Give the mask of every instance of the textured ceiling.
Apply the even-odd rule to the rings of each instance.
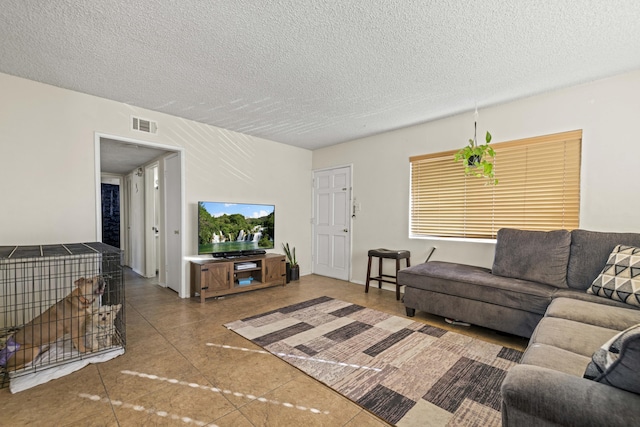
[[[172,1],[166,0],[107,1],[101,0],[0,0],[0,72],[22,77],[297,146],[312,149],[439,118],[640,68],[640,2],[636,0],[513,1],[392,0],[305,1],[297,0]]]
[[[169,153],[165,150],[157,149],[105,138],[101,138],[100,143],[100,152],[101,172],[121,175],[125,175],[150,162]]]

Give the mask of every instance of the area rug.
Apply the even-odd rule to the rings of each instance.
[[[387,422],[399,426],[497,426],[501,425],[500,408],[500,386],[508,370],[520,360],[521,352],[460,334],[328,297],[321,297],[229,323],[225,326],[333,389]]]

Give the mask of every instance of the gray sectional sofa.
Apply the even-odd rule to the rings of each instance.
[[[405,286],[404,302],[409,317],[419,310],[530,338],[529,344],[519,365],[509,371],[502,385],[502,412],[503,426],[626,426],[640,423],[640,248],[640,233],[606,233],[583,230],[543,232],[504,229],[499,231],[493,268],[489,269],[460,264],[431,261],[402,270],[398,273],[398,283]]]
[[[408,316],[412,317],[417,310],[529,338],[554,298],[565,297],[629,308],[628,304],[586,293],[586,291],[602,270],[612,250],[619,244],[640,247],[640,233],[608,233],[583,230],[540,232],[512,229],[502,229],[498,231],[494,261],[492,269],[455,263],[435,261],[420,264],[398,271],[398,283],[405,286],[404,302]]]

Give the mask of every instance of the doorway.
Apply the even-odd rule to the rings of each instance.
[[[314,171],[313,176],[313,243],[314,247],[313,272],[317,274],[348,281],[350,274],[351,240],[350,234],[351,226],[351,193],[352,189],[351,176],[351,165],[329,169]]]
[[[121,248],[120,237],[121,230],[120,207],[120,185],[106,182],[101,182],[102,225],[102,242],[106,244],[117,248]]]
[[[120,189],[120,215],[121,239],[119,247],[124,252],[123,263],[145,278],[157,276],[159,285],[173,289],[183,298],[190,296],[185,281],[183,229],[184,211],[183,178],[183,148],[168,146],[142,141],[96,133],[96,176],[99,193],[97,204],[102,204],[102,188],[101,181],[104,175],[118,176],[122,185]],[[178,230],[179,239],[172,239],[170,247],[164,231],[167,208],[177,207],[177,212],[173,212],[173,230]],[[103,210],[99,208],[97,220],[98,239],[102,242]],[[167,158],[175,158],[171,164],[172,173],[168,177],[165,173]],[[178,190],[168,193],[164,191],[167,185]]]

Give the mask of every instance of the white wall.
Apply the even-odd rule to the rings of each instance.
[[[98,234],[96,227],[96,184],[94,142],[95,132],[185,148],[186,182],[186,253],[197,253],[197,234],[196,205],[198,200],[215,200],[276,204],[276,252],[281,252],[281,243],[287,241],[296,245],[301,263],[301,274],[308,274],[311,268],[310,249],[311,186],[310,179],[312,152],[262,139],[256,138],[164,114],[7,75],[0,73],[0,194],[3,198],[0,213],[0,245],[24,245],[95,241]],[[157,121],[159,128],[157,136],[129,130],[131,114]]]
[[[640,71],[631,73],[514,102],[479,110],[478,136],[488,130],[493,134],[493,143],[578,129],[583,129],[580,227],[591,230],[640,232],[639,214],[640,210],[640,174],[638,166],[638,121],[640,117]],[[461,115],[353,141],[314,151],[313,170],[350,163],[354,164],[354,195],[362,207],[353,224],[352,281],[363,283],[366,275],[366,257],[368,249],[382,247],[412,250],[412,263],[423,262],[428,247],[437,247],[432,259],[491,267],[495,244],[466,241],[409,239],[409,156],[462,148],[473,135],[473,112]]]

